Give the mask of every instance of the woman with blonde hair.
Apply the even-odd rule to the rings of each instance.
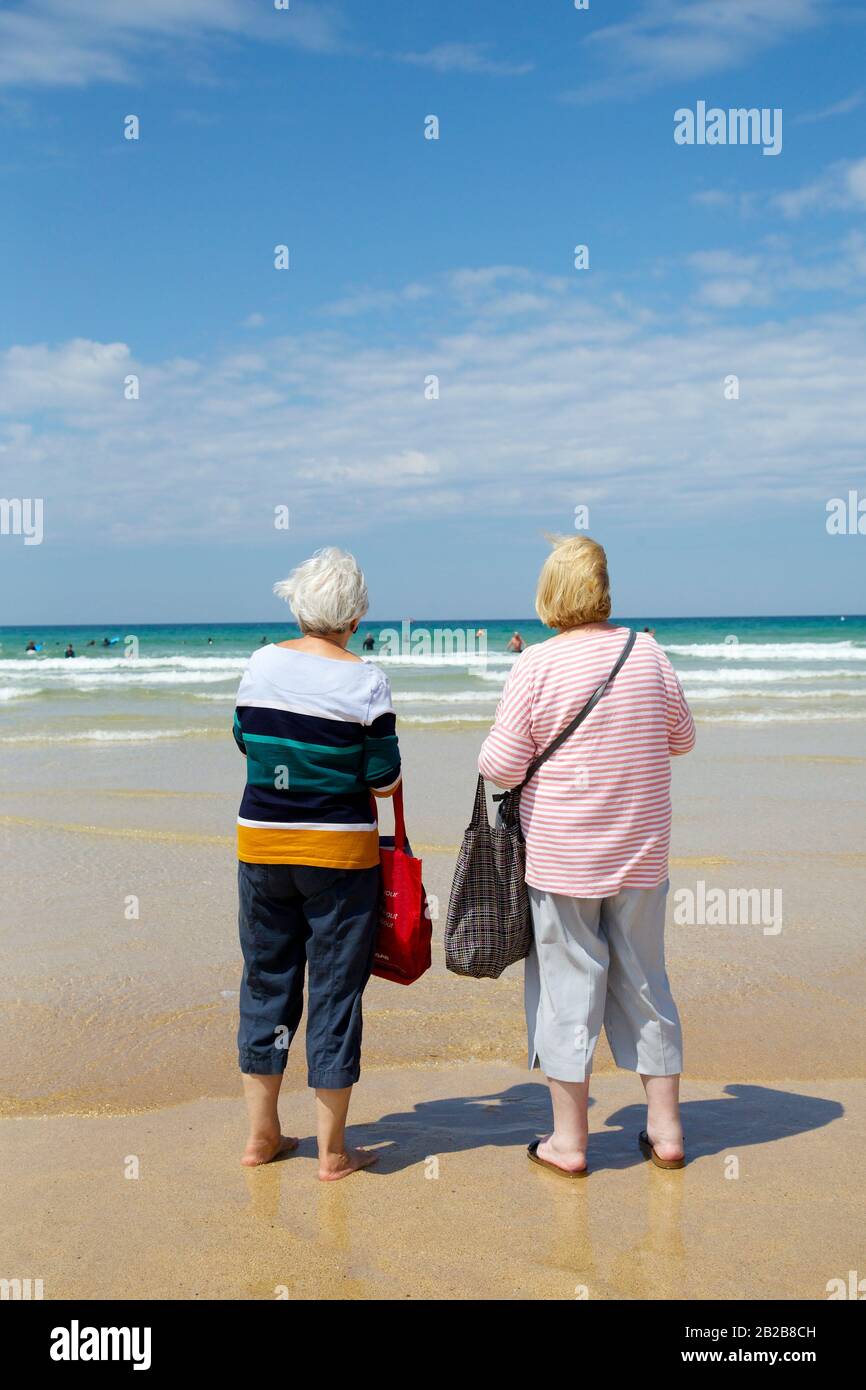
[[[641,1152],[660,1167],[677,1168],[685,1164],[679,1109],[679,1074],[682,1068],[681,1026],[665,969],[663,942],[671,818],[670,757],[688,752],[696,740],[692,718],[675,671],[651,635],[637,632],[632,652],[582,726],[535,772],[520,797],[534,942],[524,969],[530,1068],[540,1064],[548,1079],[554,1114],[553,1134],[528,1146],[531,1160],[570,1178],[587,1172],[589,1079],[595,1047],[603,1025],[617,1066],[640,1073],[648,1104],[647,1127],[638,1137]],[[553,741],[611,672],[630,632],[609,622],[611,603],[605,551],[588,536],[557,540],[542,569],[535,603],[540,619],[558,635],[526,649],[513,666],[479,760],[480,773],[506,790],[520,785],[531,762]]]
[[[239,1060],[249,1112],[250,1136],[241,1162],[250,1166],[266,1163],[297,1147],[297,1139],[280,1136],[278,1097],[289,1048],[301,1022],[306,975],[308,1083],[316,1095],[320,1179],[332,1182],[376,1161],[373,1152],[346,1147],[345,1128],[351,1090],[360,1073],[363,992],[372,970],[378,917],[379,841],[370,796],[391,797],[402,776],[390,687],[384,672],[346,649],[368,607],[366,582],[353,556],[327,547],[296,568],[274,591],[290,603],[302,636],[258,648],[250,658],[238,691],[233,736],[247,760],[247,782],[237,823],[240,942],[245,960],[240,993]]]

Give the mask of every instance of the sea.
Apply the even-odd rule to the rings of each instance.
[[[292,624],[204,624],[0,628],[0,744],[110,744],[225,737],[229,729],[236,690],[246,659],[260,645],[298,635]],[[748,724],[866,720],[866,615],[614,619],[639,630],[649,628],[676,668],[697,721]],[[481,729],[491,723],[503,683],[516,657],[505,648],[516,630],[528,646],[552,636],[538,621],[470,619],[363,622],[350,647],[384,668],[391,679],[399,725],[445,731],[458,727]],[[372,637],[373,651],[363,651],[364,638]],[[75,656],[63,655],[70,644]]]

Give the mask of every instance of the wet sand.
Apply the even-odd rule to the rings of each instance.
[[[638,1079],[615,1071],[602,1044],[593,1087],[591,1177],[578,1188],[529,1166],[522,1150],[547,1124],[546,1091],[526,1069],[519,966],[497,982],[460,980],[445,973],[438,923],[432,972],[409,989],[373,980],[366,996],[364,1073],[353,1102],[354,1142],[383,1145],[378,1170],[326,1188],[314,1179],[311,1105],[300,1048],[290,1058],[282,1101],[285,1126],[305,1139],[299,1155],[251,1174],[237,1164],[245,1132],[234,1045],[238,973],[231,827],[244,771],[229,743],[10,751],[0,809],[5,858],[0,1139],[7,1179],[0,1202],[9,1271],[45,1279],[45,1297],[253,1297],[350,1298],[589,1297],[824,1297],[827,1281],[864,1266],[858,1186],[866,1108],[863,1005],[864,769],[861,738],[851,726],[717,727],[702,726],[697,751],[676,763],[672,887],[781,888],[784,926],[776,935],[753,925],[679,926],[669,911],[668,963],[686,1035],[685,1114],[691,1164],[684,1174],[661,1174],[639,1160],[633,1139],[642,1122]],[[443,916],[457,843],[471,805],[479,731],[410,732],[403,735],[409,832]],[[123,1177],[127,1156],[138,1156],[140,1177]]]
[[[685,1117],[693,1160],[684,1173],[663,1173],[639,1159],[634,1139],[642,1121],[631,1078],[600,1077],[592,1110],[592,1173],[573,1184],[530,1166],[522,1149],[546,1124],[546,1090],[507,1063],[463,1063],[419,1070],[378,1069],[368,1073],[355,1098],[352,1140],[381,1147],[378,1167],[338,1184],[318,1184],[307,1092],[291,1089],[282,1100],[285,1126],[303,1138],[298,1154],[252,1173],[238,1165],[240,1111],[235,1100],[201,1100],[136,1116],[10,1120],[2,1126],[4,1171],[15,1173],[15,1199],[3,1214],[6,1264],[45,1280],[45,1298],[537,1299],[826,1297],[827,1282],[862,1267],[862,1208],[853,1156],[866,1139],[866,1087],[861,1083],[798,1086],[688,1083]],[[137,1158],[139,1177],[123,1176]]]

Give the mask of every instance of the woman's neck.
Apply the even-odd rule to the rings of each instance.
[[[315,634],[304,633],[299,639],[290,639],[278,644],[282,647],[332,659],[356,661],[360,659],[346,649],[354,631],[350,629],[343,633]]]

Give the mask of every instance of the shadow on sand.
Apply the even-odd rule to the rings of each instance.
[[[424,1161],[427,1156],[461,1152],[489,1146],[518,1149],[550,1130],[550,1105],[547,1087],[530,1081],[496,1093],[421,1102],[410,1111],[387,1114],[374,1123],[349,1126],[348,1143],[378,1148],[380,1157],[371,1174],[385,1175]],[[777,1141],[825,1126],[845,1113],[842,1105],[835,1101],[753,1084],[731,1084],[724,1087],[725,1097],[682,1102],[682,1114],[689,1161],[755,1144]],[[589,1163],[592,1170],[628,1168],[643,1161],[637,1147],[637,1134],[645,1123],[645,1105],[637,1103],[618,1109],[607,1118],[605,1130],[590,1134]],[[304,1140],[300,1152],[315,1152],[314,1140]]]

